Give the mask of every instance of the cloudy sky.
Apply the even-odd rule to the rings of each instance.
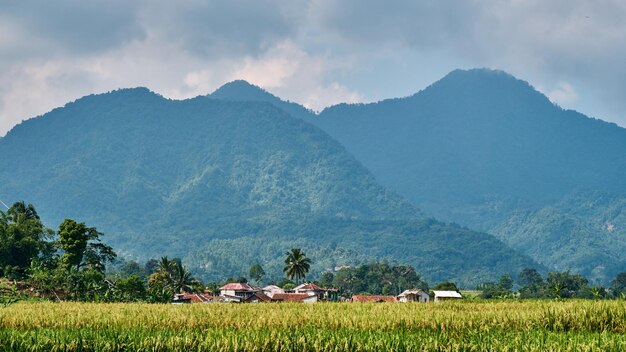
[[[20,121],[41,114],[87,94],[104,92],[123,87],[145,86],[167,97],[184,98],[209,93],[228,81],[246,79],[282,97],[318,110],[338,102],[364,102],[414,94],[456,68],[486,67],[504,70],[529,82],[559,105],[626,126],[626,2],[622,0],[469,0],[376,1],[372,0],[205,1],[117,0],[98,1],[82,0],[1,1],[0,8],[0,136]]]

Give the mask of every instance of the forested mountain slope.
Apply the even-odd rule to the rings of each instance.
[[[515,272],[526,266],[537,266],[532,260],[519,255],[491,236],[428,220],[403,198],[379,185],[371,174],[338,143],[321,130],[267,103],[223,101],[202,97],[182,101],[168,100],[143,88],[136,88],[85,97],[40,117],[25,121],[0,140],[0,191],[5,201],[25,200],[34,204],[48,226],[55,227],[65,217],[71,217],[97,227],[123,256],[143,259],[164,255],[184,256],[193,269],[211,278],[220,278],[220,274],[246,274],[240,270],[260,260],[281,260],[285,248],[295,244],[320,254],[314,275],[332,261],[339,264],[384,259],[419,265],[422,273],[432,280],[456,278],[470,284],[476,273],[492,278],[504,272]],[[458,262],[458,258],[475,259],[470,265],[451,265],[441,270],[441,263]],[[279,267],[271,274],[280,275]]]
[[[480,70],[457,70],[414,96],[363,105],[338,105],[322,112],[317,124],[338,140],[366,166],[370,169],[380,182],[406,197],[425,211],[447,221],[455,221],[474,228],[492,233],[546,265],[563,270],[574,269],[604,283],[623,267],[626,257],[626,232],[614,231],[610,237],[598,230],[601,223],[613,221],[609,213],[603,218],[599,207],[583,213],[573,211],[578,205],[590,202],[588,195],[594,192],[603,192],[622,199],[626,191],[626,130],[615,125],[558,107],[526,83],[500,71]],[[554,225],[556,218],[560,222],[582,224],[574,226]]]
[[[374,174],[379,182],[403,196],[427,213],[446,221],[453,221],[497,236],[510,245],[552,268],[576,270],[604,283],[623,267],[626,258],[626,227],[617,216],[623,208],[626,192],[626,130],[615,125],[558,107],[527,83],[501,71],[476,69],[453,71],[444,78],[410,97],[386,100],[369,104],[342,104],[328,108],[318,115],[298,114],[301,118],[314,123],[335,138]],[[286,103],[263,90],[246,85],[247,94],[240,94],[241,100],[263,100],[279,106]],[[607,212],[601,207],[592,207],[583,212],[573,210],[584,204],[592,203],[597,192],[608,195],[616,211]],[[609,237],[603,228],[604,223],[615,223]],[[579,224],[575,226],[555,226],[556,218],[561,222]],[[229,100],[236,100],[237,91],[230,89]]]

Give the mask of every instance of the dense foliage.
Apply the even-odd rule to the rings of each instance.
[[[321,283],[339,289],[339,292],[348,297],[357,294],[388,295],[396,296],[405,290],[419,288],[428,293],[428,285],[420,276],[413,267],[405,265],[391,265],[387,263],[374,263],[354,267],[344,268],[333,274],[327,275]]]
[[[216,98],[232,100],[252,100],[269,102],[320,127],[340,142],[386,186],[408,199],[431,215],[496,235],[507,244],[553,270],[572,270],[588,276],[593,282],[605,284],[626,265],[626,180],[623,176],[626,165],[626,130],[615,125],[559,108],[528,84],[503,72],[486,70],[457,70],[415,95],[400,99],[391,99],[371,104],[339,105],[324,110],[318,117],[259,89],[238,81],[217,91]]]
[[[294,219],[262,228],[255,234],[238,238],[209,240],[207,244],[194,249],[182,259],[187,263],[203,263],[198,267],[194,267],[194,271],[199,277],[209,281],[217,281],[226,276],[238,276],[246,273],[251,265],[261,262],[268,280],[278,280],[282,275],[284,253],[294,246],[305,249],[308,256],[313,259],[309,277],[316,280],[322,272],[339,266],[364,264],[384,260],[394,263],[411,264],[427,281],[434,282],[446,280],[454,281],[465,287],[474,286],[481,282],[497,279],[501,274],[519,272],[525,267],[537,267],[544,271],[542,266],[502,245],[491,236],[452,225],[447,225],[431,219],[409,221],[405,220],[355,221],[344,219]]]

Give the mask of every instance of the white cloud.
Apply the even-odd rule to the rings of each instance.
[[[407,80],[433,76],[431,72],[442,72],[460,67],[490,67],[508,71],[536,86],[554,87],[546,91],[553,102],[626,125],[626,45],[626,2],[610,0],[592,3],[580,0],[519,0],[417,1],[347,0],[339,2],[328,0],[258,1],[194,0],[177,3],[147,0],[132,2],[113,0],[105,5],[77,0],[62,0],[54,3],[32,0],[6,3],[0,16],[0,136],[21,120],[44,112],[84,95],[126,87],[145,86],[170,98],[185,98],[208,93],[232,79],[246,79],[283,97],[319,111],[329,104],[386,98],[397,86],[414,87]]]
[[[552,102],[562,106],[570,104],[576,102],[579,98],[577,93],[572,85],[566,82],[560,82],[557,88],[548,92],[546,94]]]

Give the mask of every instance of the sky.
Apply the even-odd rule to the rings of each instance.
[[[528,82],[558,105],[626,127],[626,1],[620,0],[454,0],[377,1],[373,0],[253,0],[173,1],[151,0],[55,0],[5,0],[0,3],[0,137],[20,121],[42,114],[85,95],[129,87],[144,86],[168,98],[182,99],[210,93],[225,83],[237,79],[244,79],[286,99],[300,103],[316,111],[340,102],[367,102],[414,94],[457,68],[489,68],[503,70]]]

